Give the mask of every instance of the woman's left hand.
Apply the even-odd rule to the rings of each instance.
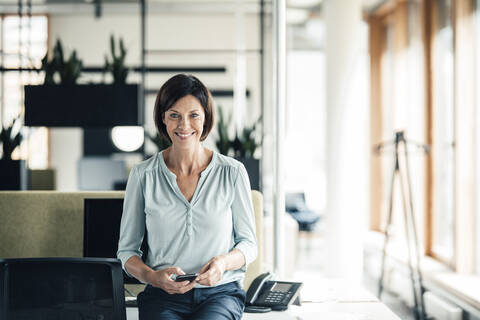
[[[227,262],[225,256],[216,256],[211,259],[202,267],[196,280],[196,282],[202,285],[209,286],[215,285],[219,281],[222,279],[222,275],[226,270]]]

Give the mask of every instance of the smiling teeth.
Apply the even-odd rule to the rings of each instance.
[[[181,137],[187,137],[193,134],[189,133],[191,134],[183,134],[177,133],[177,135],[179,135]]]

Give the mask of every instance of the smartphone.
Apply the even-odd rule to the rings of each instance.
[[[198,273],[191,273],[193,274],[177,275],[176,279],[175,277],[175,282],[187,281],[191,281],[195,280],[198,275]]]

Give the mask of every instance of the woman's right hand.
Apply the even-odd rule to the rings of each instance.
[[[182,294],[191,290],[195,286],[195,281],[188,281],[176,282],[170,278],[173,274],[182,275],[186,274],[180,268],[176,267],[170,267],[165,269],[159,270],[152,270],[148,273],[147,278],[148,283],[155,287],[161,288],[165,291],[170,294]]]

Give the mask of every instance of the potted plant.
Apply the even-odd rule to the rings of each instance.
[[[2,157],[0,161],[0,176],[2,177],[0,180],[0,190],[26,190],[28,181],[28,172],[25,160],[12,160],[12,152],[19,146],[22,140],[22,135],[19,129],[15,131],[14,129],[20,118],[16,118],[9,127],[2,127],[0,131],[0,142],[2,145]]]
[[[61,40],[57,40],[50,60],[48,52],[42,60],[42,69],[45,73],[44,84],[39,86],[25,86],[25,125],[32,126],[65,127],[105,127],[137,125],[143,125],[143,114],[141,109],[139,89],[139,85],[126,85],[125,81],[128,70],[124,65],[126,51],[121,40],[120,45],[120,56],[115,55],[114,42],[111,37],[112,62],[107,61],[106,70],[114,72],[114,84],[76,84],[80,76],[83,64],[74,50],[66,61]]]
[[[232,142],[232,146],[236,159],[243,163],[249,175],[250,180],[251,188],[255,190],[260,190],[260,161],[254,158],[255,151],[259,146],[255,136],[256,131],[256,127],[259,121],[258,119],[251,128],[243,128],[240,135],[236,134],[235,138]]]
[[[219,152],[225,155],[230,155],[230,151],[233,151],[234,158],[243,163],[249,176],[251,188],[255,190],[260,190],[260,164],[259,160],[254,158],[255,151],[260,146],[255,137],[257,125],[260,121],[260,119],[255,122],[253,126],[249,128],[247,127],[243,128],[240,134],[236,133],[235,138],[231,141],[228,135],[228,127],[227,123],[231,123],[230,118],[226,121],[222,108],[218,108],[219,119],[217,125],[217,138],[216,145]]]
[[[110,38],[111,62],[107,56],[105,56],[105,64],[104,71],[112,73],[113,79],[113,83],[122,85],[126,84],[126,79],[128,75],[129,69],[125,65],[126,50],[123,41],[120,37],[119,42],[119,56],[116,55],[116,47],[114,38],[113,33]]]
[[[218,118],[217,129],[218,139],[215,143],[219,153],[226,155],[229,155],[229,151],[231,148],[231,142],[229,138],[227,122],[231,121],[231,117],[229,117],[228,121],[226,121],[225,116],[224,118],[223,110],[221,106],[219,106],[218,109],[218,114],[219,114]]]

